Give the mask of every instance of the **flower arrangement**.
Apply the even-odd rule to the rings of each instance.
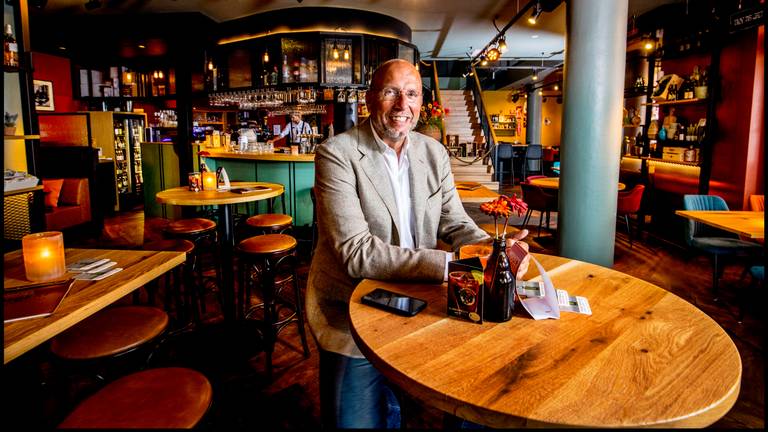
[[[481,204],[480,208],[483,213],[494,217],[494,221],[495,239],[501,239],[505,238],[510,214],[514,211],[520,216],[526,211],[528,207],[526,203],[515,194],[510,197],[501,194],[497,199]],[[503,229],[500,236],[497,222],[499,217],[504,217],[504,222]]]
[[[443,120],[449,113],[449,109],[441,107],[438,102],[431,102],[426,105],[421,107],[421,109],[417,126],[420,128],[424,128],[432,126],[438,128],[442,133],[443,127]]]

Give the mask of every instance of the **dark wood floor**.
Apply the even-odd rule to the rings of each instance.
[[[198,369],[208,376],[214,387],[214,404],[200,427],[215,430],[255,428],[315,429],[320,427],[318,372],[318,357],[315,345],[310,336],[311,356],[304,359],[295,324],[281,334],[273,359],[274,374],[271,380],[267,378],[257,335],[247,329],[237,334],[224,331],[220,324],[220,313],[214,292],[207,297],[206,330],[175,338],[164,346],[153,359],[152,366],[183,365]],[[727,267],[721,285],[720,301],[716,303],[710,291],[711,269],[709,260],[648,235],[630,247],[623,225],[618,225],[614,268],[653,283],[676,294],[704,311],[731,336],[741,355],[743,370],[741,392],[733,409],[712,427],[719,428],[764,428],[765,382],[764,359],[764,293],[761,289],[750,298],[743,323],[738,323],[737,293],[747,284],[741,281],[741,267],[734,265]],[[108,219],[100,238],[70,238],[67,246],[109,248],[138,247],[145,241],[160,237],[159,220],[144,220],[142,212],[132,212]],[[44,406],[38,409],[23,407],[4,415],[6,425],[16,424],[17,416],[36,416],[32,422],[44,427],[55,426],[72,404],[61,401],[61,392],[48,383],[41,391]],[[52,366],[44,346],[9,365],[4,376],[8,376],[14,370],[43,371],[42,380],[54,382],[56,366]],[[413,401],[406,401],[409,428],[441,428],[443,414],[432,408],[424,407]],[[556,254],[556,243],[550,232],[543,230],[541,236],[536,235],[537,217],[533,217],[529,227],[532,233],[529,242],[533,251]],[[308,258],[305,253],[299,275],[302,289],[307,281]],[[467,212],[480,223],[492,223],[470,205]],[[76,400],[97,387],[86,384],[81,395],[71,397]],[[27,418],[23,424],[30,426]]]

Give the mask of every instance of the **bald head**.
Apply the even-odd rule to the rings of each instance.
[[[402,145],[409,131],[416,127],[422,103],[422,86],[420,74],[410,62],[400,59],[394,59],[385,62],[377,68],[372,77],[371,85],[366,95],[366,101],[370,114],[370,120],[374,128],[384,142],[398,152]]]

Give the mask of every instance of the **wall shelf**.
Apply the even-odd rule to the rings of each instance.
[[[709,99],[685,99],[683,100],[659,101],[650,103],[646,103],[640,104],[646,106],[658,106],[681,105],[686,105],[704,103]]]

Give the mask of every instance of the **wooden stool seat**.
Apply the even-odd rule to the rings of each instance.
[[[185,239],[164,239],[145,243],[142,247],[143,250],[158,251],[170,251],[190,253],[194,250],[194,243]]]
[[[289,215],[273,213],[268,213],[266,214],[262,214],[249,217],[245,223],[251,227],[259,229],[277,230],[290,227],[292,223],[292,217]]]
[[[155,307],[143,306],[121,306],[102,310],[52,339],[51,344],[51,350],[53,354],[61,358],[71,360],[84,360],[108,357],[131,350],[151,340],[161,334],[167,327],[169,320],[167,313]]]
[[[238,252],[250,254],[271,254],[286,251],[296,247],[297,242],[293,236],[282,234],[265,234],[251,237],[240,242],[237,246]]]
[[[206,377],[195,370],[176,367],[145,370],[123,377],[109,384],[77,406],[58,427],[63,428],[88,428],[111,429],[130,428],[153,429],[174,429],[191,428],[198,424],[210,407],[212,399],[212,386]]]
[[[216,223],[210,219],[200,218],[190,218],[188,219],[182,219],[171,222],[165,227],[165,231],[170,234],[175,235],[195,234],[211,230],[216,228]]]

